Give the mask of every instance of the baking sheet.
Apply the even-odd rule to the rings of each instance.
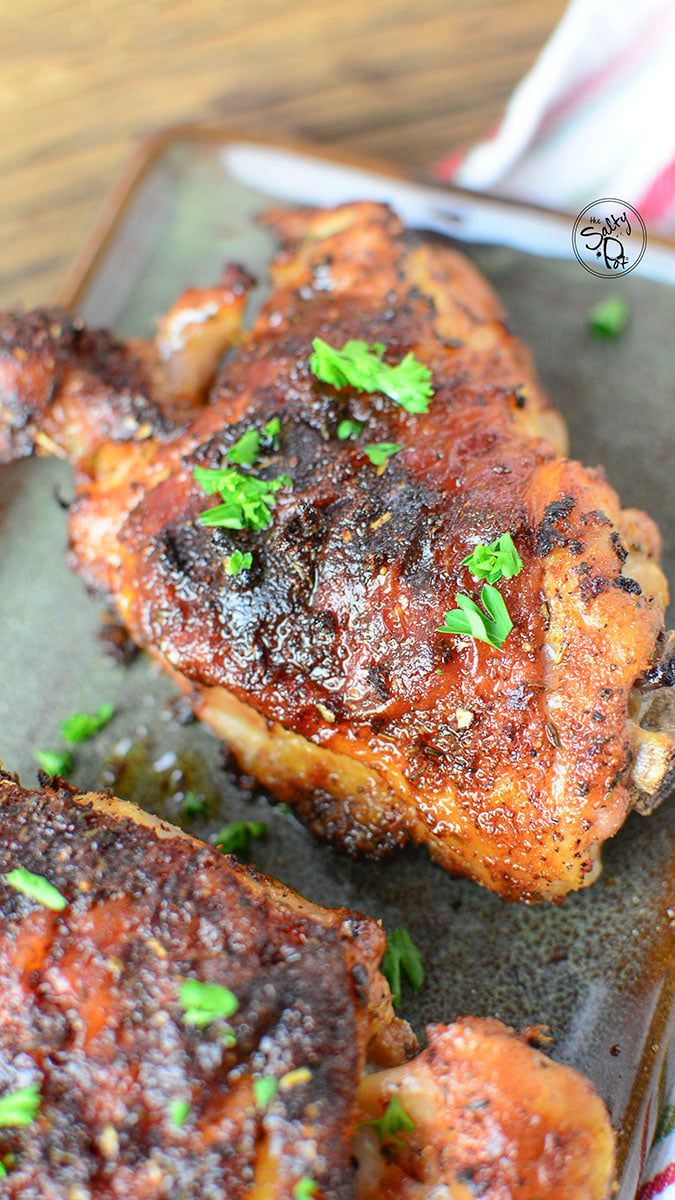
[[[427,1021],[450,1021],[459,1014],[494,1015],[512,1025],[548,1024],[554,1036],[552,1056],[586,1072],[607,1101],[619,1138],[622,1200],[633,1200],[645,1125],[653,1125],[673,997],[672,907],[675,824],[673,801],[647,820],[634,815],[605,851],[605,873],[593,887],[554,907],[508,905],[468,881],[448,878],[421,850],[409,849],[380,864],[359,863],[317,841],[285,809],[272,806],[257,787],[235,778],[221,744],[203,726],[179,723],[174,689],[143,656],[126,668],[112,664],[97,636],[103,607],[65,567],[66,518],[57,498],[72,494],[68,469],[63,463],[32,460],[0,469],[0,648],[4,682],[0,692],[0,758],[29,785],[35,774],[34,750],[60,747],[59,724],[66,714],[112,700],[116,707],[114,719],[96,738],[77,749],[73,781],[85,789],[107,783],[207,839],[232,818],[264,819],[269,835],[252,846],[255,864],[322,904],[351,906],[380,918],[388,930],[405,923],[423,952],[428,980],[417,996],[405,990],[401,1012],[420,1033]],[[672,380],[675,288],[635,274],[607,283],[585,273],[578,263],[501,245],[497,208],[492,244],[464,246],[494,284],[509,312],[513,330],[532,346],[544,385],[554,394],[571,428],[573,454],[591,466],[602,462],[626,505],[643,507],[658,519],[663,533],[665,568],[675,588],[675,399]],[[126,195],[118,197],[117,214],[91,260],[77,298],[78,312],[124,336],[152,333],[153,319],[185,285],[214,283],[227,260],[240,261],[263,281],[274,239],[254,218],[277,198],[263,168],[258,181],[234,179],[226,134],[177,133],[155,145]],[[631,313],[628,331],[616,342],[597,342],[588,331],[586,313],[608,290],[626,297]],[[186,786],[208,796],[209,816],[188,820],[181,816],[179,794]],[[360,173],[361,196],[381,195],[387,175]],[[451,207],[453,192],[420,188],[418,210],[423,225],[430,193]],[[289,157],[288,185],[302,198],[303,175]],[[511,205],[526,243],[528,210]],[[254,307],[265,292],[262,283],[250,300]]]

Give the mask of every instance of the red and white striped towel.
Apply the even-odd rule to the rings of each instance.
[[[645,1166],[635,1200],[671,1200],[675,1195],[675,1092],[661,1110],[652,1147]]]
[[[573,0],[535,64],[516,89],[494,134],[465,154],[453,154],[436,168],[438,175],[466,187],[576,213],[597,198],[611,196],[627,201],[641,213],[649,233],[675,237],[675,0]]]

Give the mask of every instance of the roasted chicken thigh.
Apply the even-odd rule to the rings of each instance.
[[[270,214],[284,246],[271,266],[271,293],[249,330],[242,327],[248,277],[231,267],[218,288],[190,292],[162,321],[156,343],[122,345],[58,311],[6,316],[0,325],[0,458],[50,451],[73,459],[77,498],[70,512],[70,560],[89,583],[110,598],[136,641],[157,656],[191,697],[194,710],[230,744],[242,767],[297,810],[315,832],[353,851],[377,855],[413,839],[449,870],[465,873],[510,899],[556,899],[592,881],[600,868],[599,847],[620,827],[632,805],[647,810],[665,796],[673,777],[672,707],[664,699],[675,676],[672,653],[663,633],[667,586],[658,564],[659,532],[647,515],[624,509],[603,475],[567,458],[564,424],[537,382],[528,353],[508,331],[496,297],[471,264],[448,246],[413,235],[384,206],[361,202],[334,210]],[[352,339],[376,349],[390,367],[411,355],[432,373],[428,411],[409,411],[381,392],[321,381],[311,364],[314,339],[339,349]],[[460,598],[477,606],[483,594],[466,558],[508,532],[523,568],[497,585],[512,628],[500,645],[440,629]],[[269,486],[269,524],[210,527],[201,516],[223,503],[202,481],[231,469],[233,448],[253,432],[258,450],[237,472]],[[230,353],[208,387],[222,351]],[[386,445],[385,459],[365,452]]]
[[[607,1200],[612,1178],[613,1138],[604,1106],[582,1077],[531,1049],[496,1022],[471,1020],[429,1030],[429,1049],[409,1062],[417,1044],[407,1024],[395,1018],[388,986],[377,968],[386,940],[376,921],[349,911],[324,909],[137,808],[104,794],[80,794],[53,779],[43,791],[28,791],[0,771],[0,1193],[15,1200],[336,1200],[468,1196],[473,1182],[487,1200],[529,1200],[545,1194],[560,1200]],[[404,1110],[403,1126],[390,1118],[394,1096]]]

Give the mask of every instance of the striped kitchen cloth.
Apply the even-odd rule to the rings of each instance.
[[[675,1094],[671,1094],[670,1099],[661,1110],[651,1150],[648,1157],[635,1200],[671,1200],[675,1195]]]
[[[516,89],[494,134],[466,153],[456,152],[437,166],[437,175],[467,188],[527,201],[574,214],[599,197],[614,197],[629,202],[641,215],[649,232],[675,238],[675,0],[573,0],[535,64]]]

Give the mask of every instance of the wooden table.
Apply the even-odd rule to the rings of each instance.
[[[89,237],[105,196],[142,137],[172,123],[220,118],[236,130],[291,136],[332,148],[345,148],[416,167],[429,166],[454,149],[474,142],[495,124],[514,85],[528,68],[563,11],[565,0],[313,0],[95,0],[26,0],[0,6],[0,129],[1,304],[52,302],[58,294],[68,267]]]

